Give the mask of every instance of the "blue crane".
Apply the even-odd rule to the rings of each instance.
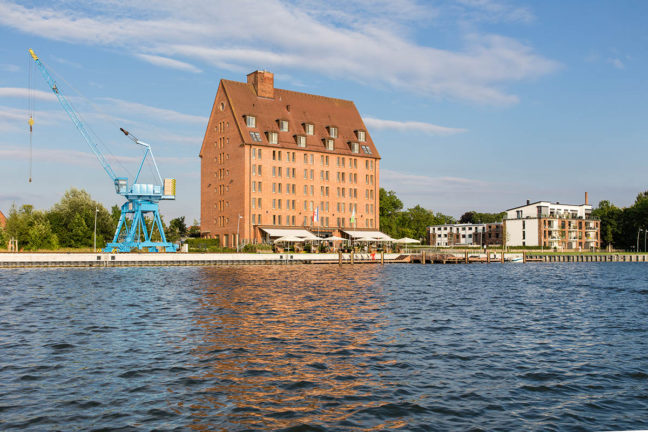
[[[139,250],[176,252],[178,247],[166,239],[159,213],[158,204],[160,200],[175,200],[176,179],[161,177],[150,145],[140,140],[122,128],[119,128],[126,136],[145,149],[137,174],[130,185],[127,177],[118,177],[104,156],[74,109],[59,89],[55,81],[32,49],[28,49],[30,54],[41,72],[45,80],[74,124],[98,159],[104,170],[112,180],[117,194],[124,196],[128,200],[121,207],[121,216],[112,242],[106,245],[103,252],[129,252],[135,249]],[[138,183],[139,177],[145,162],[149,154],[157,175],[158,184],[148,184]],[[151,240],[156,227],[160,236],[160,241]],[[147,221],[147,215],[152,220],[149,228]],[[33,124],[30,118],[30,126]]]

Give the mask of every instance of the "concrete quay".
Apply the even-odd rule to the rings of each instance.
[[[309,264],[381,264],[381,254],[357,253],[353,254],[297,253],[270,254],[244,253],[233,254],[211,253],[138,253],[125,254],[103,253],[0,253],[0,268],[59,267],[129,267],[152,266],[203,266],[226,265],[274,265]],[[384,254],[383,263],[409,262],[409,256],[395,253]]]

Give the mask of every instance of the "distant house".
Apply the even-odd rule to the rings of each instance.
[[[440,247],[453,246],[480,246],[501,245],[502,241],[502,223],[474,224],[448,224],[432,226],[428,227],[429,245]]]
[[[6,225],[6,218],[2,212],[1,210],[0,212],[0,228],[2,228],[4,229]]]
[[[600,221],[591,216],[592,207],[588,202],[587,194],[585,194],[585,203],[579,205],[555,203],[547,201],[529,202],[525,205],[506,210],[504,224],[504,235],[507,246],[539,246],[564,249],[587,249],[600,247]]]

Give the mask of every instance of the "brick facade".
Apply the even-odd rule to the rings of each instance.
[[[220,82],[201,149],[201,232],[204,237],[219,238],[223,246],[236,246],[237,227],[241,242],[254,242],[263,239],[261,228],[302,228],[338,233],[340,228],[379,229],[379,154],[353,102],[274,88],[274,76],[271,72],[257,71],[248,75],[246,83],[224,80]],[[317,208],[320,223],[313,223],[313,215]]]
[[[6,224],[6,218],[2,212],[0,210],[0,228],[5,228]]]

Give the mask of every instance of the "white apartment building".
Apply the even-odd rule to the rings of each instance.
[[[506,210],[506,216],[504,222],[504,241],[506,246],[542,246],[550,248],[569,249],[587,249],[600,247],[600,222],[591,218],[592,206],[588,204],[587,192],[585,198],[585,204],[578,205],[555,203],[547,201],[529,202],[525,205]]]
[[[464,224],[448,224],[432,226],[428,227],[429,244],[436,247],[459,246],[468,246],[472,245],[481,246],[486,243],[485,238],[486,233],[498,224],[472,224],[466,223]]]

